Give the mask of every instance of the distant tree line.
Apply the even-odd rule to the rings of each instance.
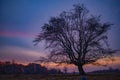
[[[89,72],[92,73],[120,73],[120,69],[114,69],[110,67],[109,69],[104,70],[100,70]]]
[[[39,65],[41,64],[31,63],[30,63],[26,65],[21,64],[13,63],[9,61],[5,61],[7,62],[0,62],[0,74],[62,74],[62,72],[58,69],[49,69],[49,71],[46,67]]]

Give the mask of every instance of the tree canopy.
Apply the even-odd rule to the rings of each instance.
[[[78,66],[79,72],[81,72],[81,74],[84,74],[84,71],[81,69],[84,64],[88,64],[96,61],[96,60],[110,56],[110,55],[115,52],[113,50],[109,48],[109,45],[107,39],[108,39],[107,34],[107,32],[110,28],[112,24],[105,22],[101,21],[101,17],[99,16],[88,15],[89,12],[83,4],[78,4],[73,6],[75,7],[71,10],[67,12],[66,11],[62,12],[59,16],[50,18],[50,20],[42,26],[42,29],[38,36],[34,39],[35,45],[40,42],[44,40],[46,44],[46,48],[50,48],[51,49],[50,54],[46,57],[48,58],[42,57],[41,57],[39,61],[44,62],[48,62],[65,63],[69,63]]]

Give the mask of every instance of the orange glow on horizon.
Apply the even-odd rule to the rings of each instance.
[[[42,62],[42,64],[39,62],[34,62],[20,61],[15,61],[15,63],[20,64],[22,64],[26,66],[27,65],[30,63],[34,63],[41,64],[43,66],[47,67],[49,69],[53,68],[62,70],[63,72],[64,67],[67,67],[68,71],[69,72],[78,71],[77,68],[78,67],[72,64],[63,64],[59,65],[55,63],[50,62],[52,63],[47,63],[43,64]],[[106,63],[107,60],[105,59],[101,59],[97,61],[95,61],[99,63],[99,64],[113,66],[117,66],[115,65],[120,66],[120,57],[114,57],[114,60],[112,61],[108,60],[108,62]],[[89,69],[93,68],[92,69],[94,68],[101,68],[99,65],[87,64],[84,66],[86,70],[87,68],[88,72],[89,70],[92,71]],[[7,59],[6,61],[8,61]],[[11,60],[10,62],[12,62]],[[97,67],[95,67],[95,66],[96,66]]]

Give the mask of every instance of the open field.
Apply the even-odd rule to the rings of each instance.
[[[82,76],[76,75],[46,75],[48,76],[42,75],[0,75],[0,80],[80,80],[80,77]],[[120,74],[116,73],[114,74],[88,74],[87,76],[87,80],[120,80]]]

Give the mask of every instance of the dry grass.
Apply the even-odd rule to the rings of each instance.
[[[81,76],[77,75],[0,75],[0,80],[80,80]],[[116,73],[114,74],[88,74],[87,76],[87,80],[120,80],[120,74]]]

